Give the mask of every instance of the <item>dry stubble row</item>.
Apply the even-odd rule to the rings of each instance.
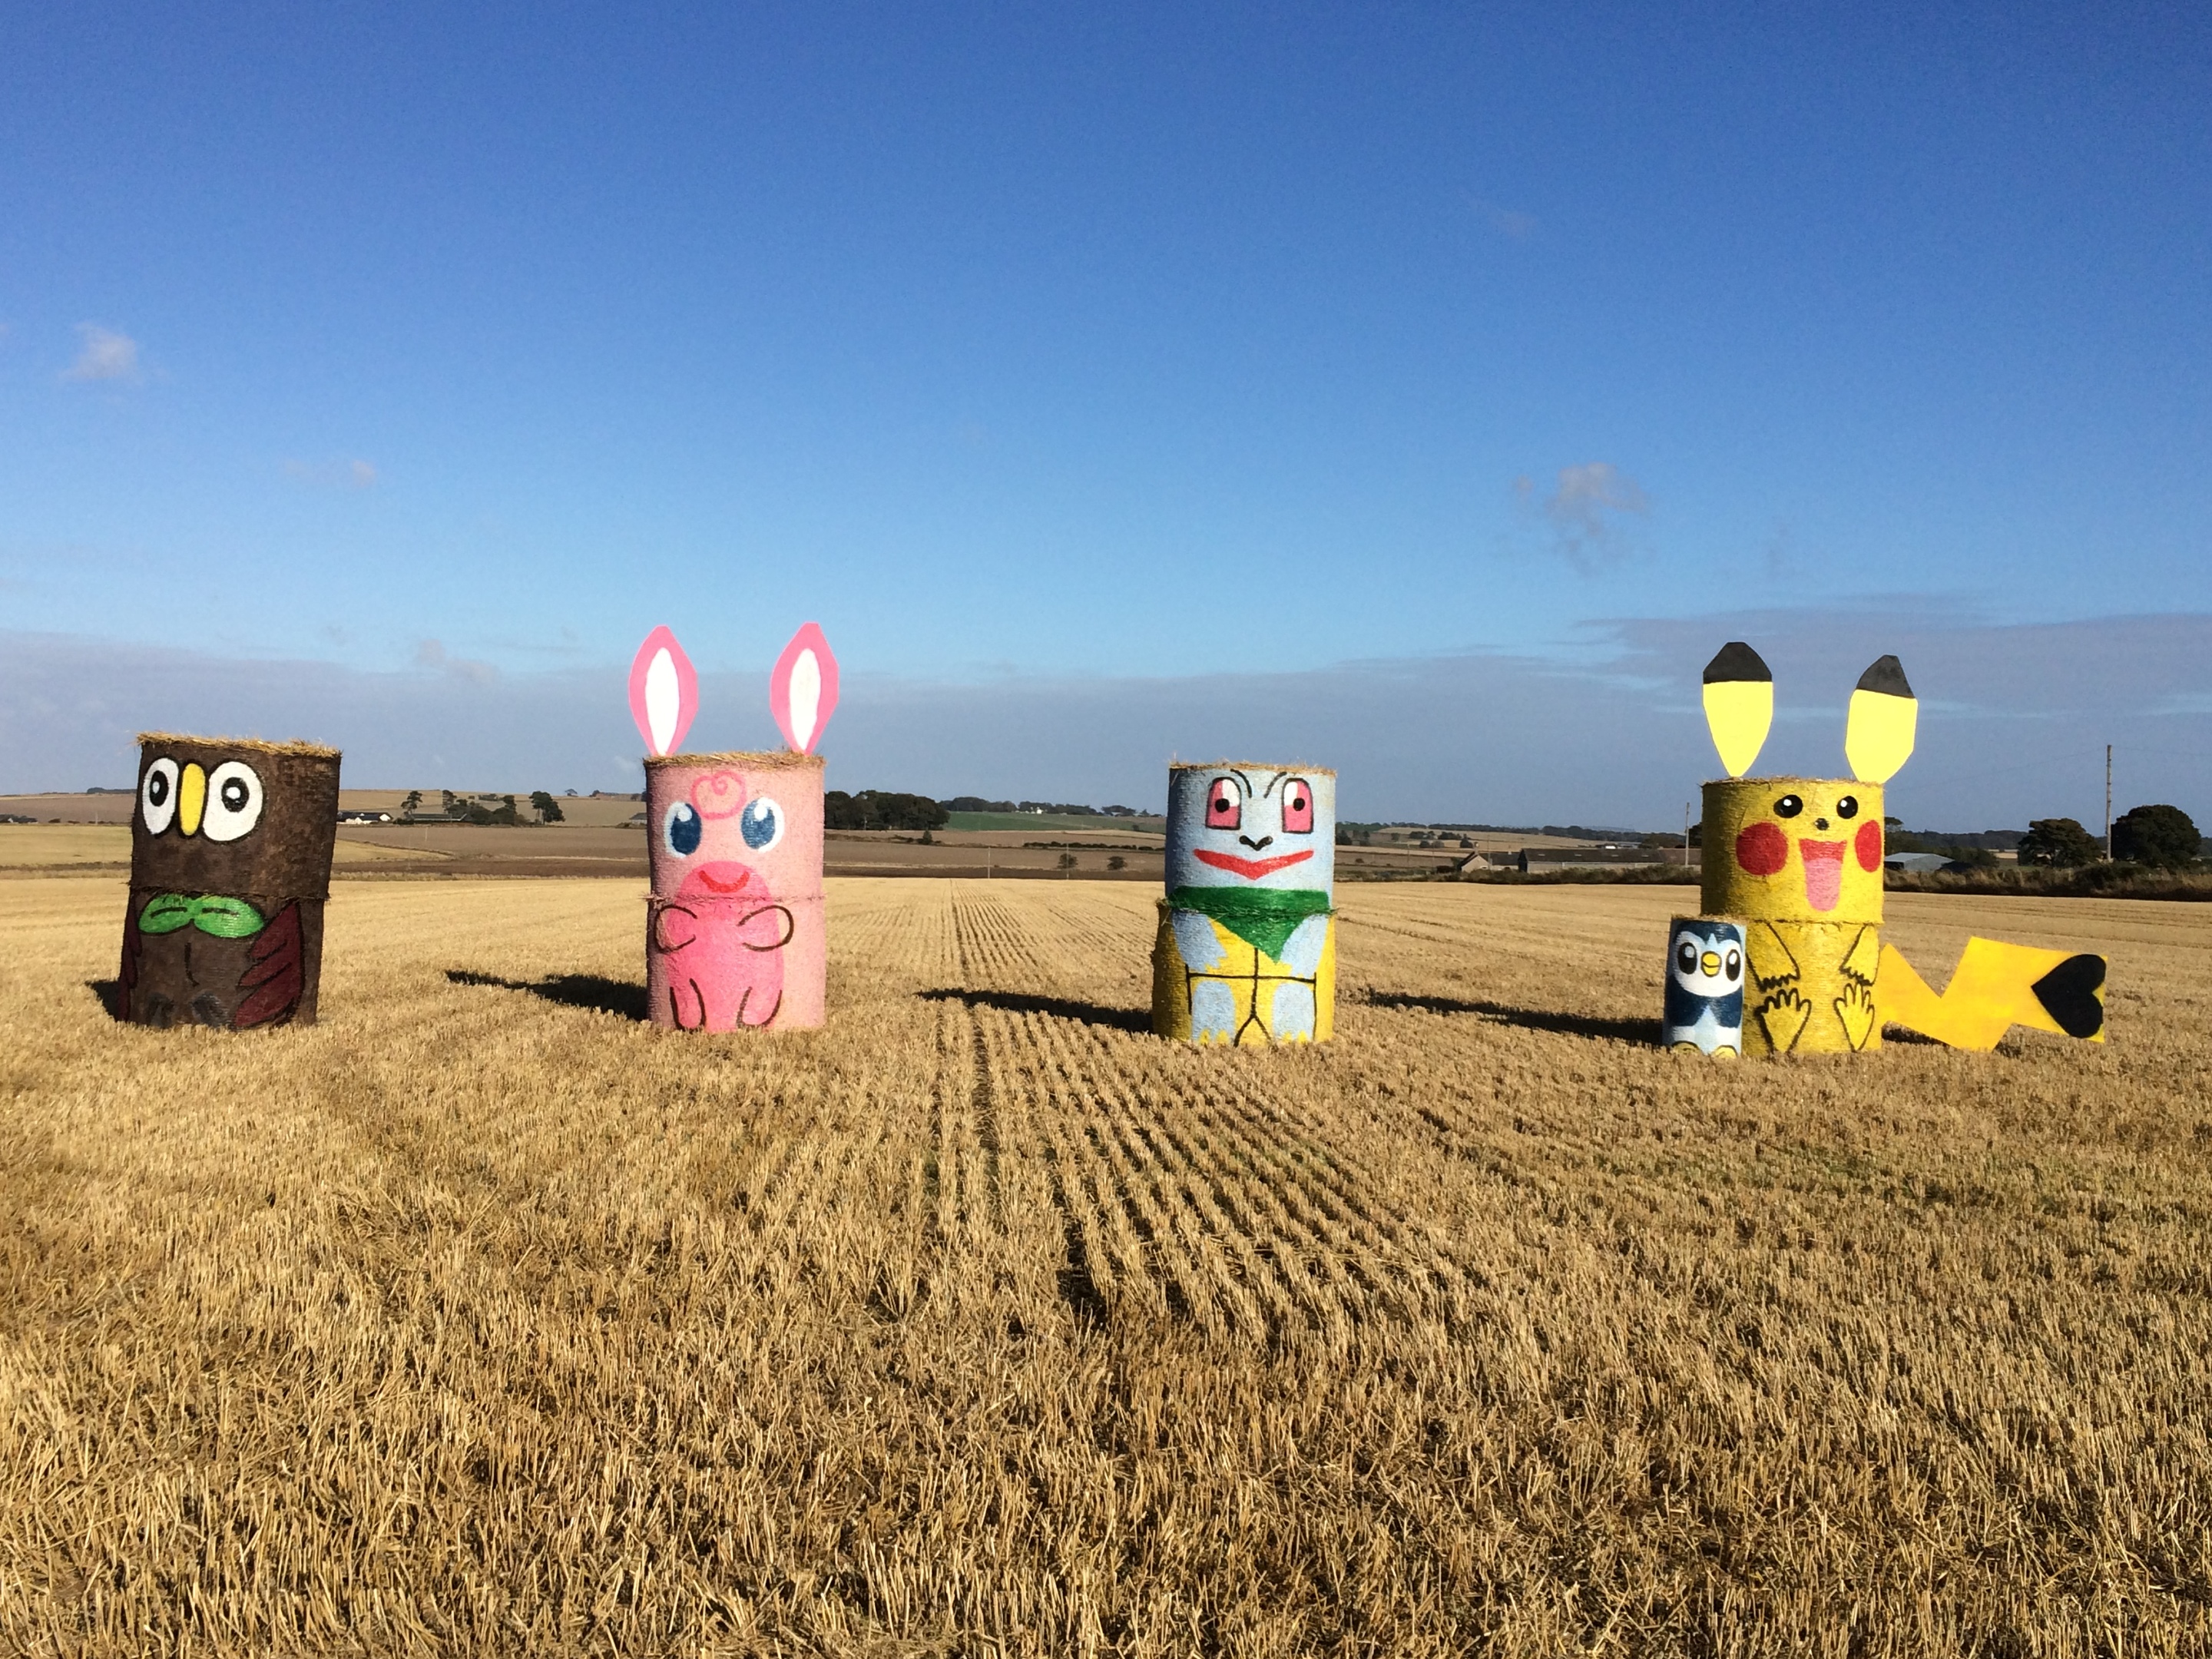
[[[0,975],[15,1042],[0,1059],[0,1645],[61,1651],[558,1650],[1186,1652],[1503,1650],[2193,1651],[2209,1637],[2206,1236],[2212,934],[2185,906],[1899,902],[1893,935],[1932,963],[1979,928],[2112,951],[2114,1043],[2103,1052],[2034,1040],[1988,1059],[1905,1044],[1861,1062],[1692,1066],[1646,1047],[1666,892],[1355,889],[1345,901],[1341,1041],[1319,1052],[1195,1054],[1145,1035],[1151,895],[1109,884],[833,882],[832,1028],[770,1041],[672,1037],[637,1024],[638,901],[621,883],[346,884],[333,907],[327,1023],[260,1040],[116,1029],[85,985],[108,970],[120,893],[88,879],[0,885],[19,948]]]

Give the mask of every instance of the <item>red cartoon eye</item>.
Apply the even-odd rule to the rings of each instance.
[[[1304,779],[1292,778],[1285,782],[1283,796],[1283,829],[1285,833],[1311,833],[1313,827],[1313,801],[1310,789]]]
[[[1236,830],[1241,827],[1241,791],[1234,780],[1225,777],[1215,779],[1209,787],[1206,823],[1207,828]]]

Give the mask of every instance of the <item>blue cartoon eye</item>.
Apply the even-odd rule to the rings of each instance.
[[[748,847],[756,851],[767,851],[780,841],[784,829],[784,816],[779,805],[770,799],[760,796],[749,803],[740,814],[739,825],[742,836]]]
[[[665,818],[665,838],[669,849],[678,856],[687,857],[697,851],[703,832],[703,820],[690,803],[679,801],[670,807]]]

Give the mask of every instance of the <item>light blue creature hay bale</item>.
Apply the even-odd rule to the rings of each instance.
[[[1225,763],[1171,768],[1166,836],[1166,886],[1155,944],[1154,1030],[1165,1036],[1206,1044],[1250,1045],[1329,1040],[1333,1030],[1334,973],[1334,775],[1325,769]]]

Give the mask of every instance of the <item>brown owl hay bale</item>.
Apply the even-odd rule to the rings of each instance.
[[[317,1010],[323,922],[335,841],[340,754],[321,745],[151,732],[142,734],[137,793],[132,814],[132,863],[118,996],[118,1015],[129,1022],[165,1028],[183,1024],[237,1030],[313,1021]]]

